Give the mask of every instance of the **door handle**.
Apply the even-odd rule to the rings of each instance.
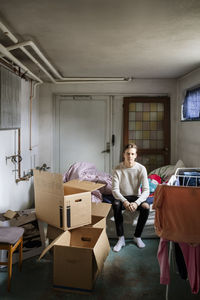
[[[112,134],[112,146],[116,145],[115,144],[115,136],[116,135]]]
[[[106,150],[101,151],[101,153],[110,153],[110,149],[106,149]]]
[[[110,153],[110,143],[108,141],[106,144],[106,149],[100,152],[103,153]]]

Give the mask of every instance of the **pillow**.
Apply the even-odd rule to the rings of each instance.
[[[178,168],[185,168],[185,166],[182,160],[178,160],[178,161],[175,166],[174,169],[174,174],[176,170]]]
[[[176,164],[177,165],[167,165],[156,169],[150,172],[149,175],[154,174],[155,174],[161,177],[163,181],[167,181],[171,176],[175,174],[176,169],[179,168],[185,167],[184,162],[183,164],[182,160],[178,160]]]
[[[165,178],[166,177],[167,177],[171,175],[173,175],[174,167],[174,165],[167,165],[162,167],[161,167],[154,170],[149,173],[149,175],[154,174],[155,174],[161,177],[163,181]]]

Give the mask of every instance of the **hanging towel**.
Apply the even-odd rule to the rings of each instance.
[[[155,229],[158,236],[170,240],[178,242],[183,242],[191,244],[200,244],[200,219],[199,215],[200,209],[200,187],[167,186],[169,185],[158,185],[154,195],[153,209],[155,209]]]

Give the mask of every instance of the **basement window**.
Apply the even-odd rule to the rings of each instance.
[[[186,91],[186,97],[185,95],[184,101],[182,105],[181,120],[182,121],[200,121],[200,87],[194,89]]]

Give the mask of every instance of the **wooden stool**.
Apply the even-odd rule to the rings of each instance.
[[[13,253],[17,248],[19,245],[19,268],[21,272],[22,262],[22,256],[23,238],[24,228],[20,227],[0,227],[0,250],[7,250],[8,252],[8,261],[6,262],[0,262],[0,265],[7,265],[8,267],[8,291],[10,291],[10,284],[12,273],[12,255]]]

